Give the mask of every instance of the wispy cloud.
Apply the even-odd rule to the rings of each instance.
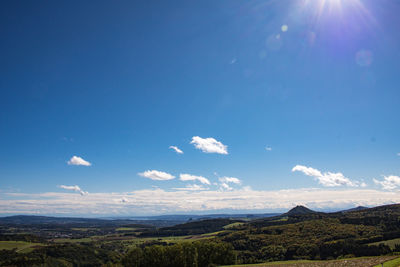
[[[267,151],[272,151],[272,147],[268,146],[266,146],[265,149]]]
[[[393,190],[399,188],[400,188],[400,178],[399,176],[391,175],[389,176],[384,176],[384,178],[382,181],[376,180],[378,179],[373,179],[374,183],[380,185],[385,190]]]
[[[179,154],[183,154],[184,152],[176,146],[170,146],[169,148],[174,150],[175,152]]]
[[[346,185],[347,186],[355,187],[361,185],[359,184],[361,183],[352,181],[341,173],[339,171],[338,173],[326,172],[322,173],[318,170],[313,168],[300,165],[296,165],[292,170],[292,172],[299,171],[304,173],[305,175],[313,177],[322,185],[328,187],[333,187]]]
[[[74,156],[67,162],[69,166],[70,165],[76,165],[87,166],[91,166],[91,163],[78,156]]]
[[[226,190],[230,191],[234,189],[230,186],[229,185],[228,183],[222,182],[220,185],[220,190]]]
[[[147,170],[147,171],[140,173],[137,174],[140,175],[140,176],[154,180],[160,180],[158,181],[166,180],[170,180],[175,178],[176,177],[168,173],[160,171],[154,170]]]
[[[398,155],[396,156],[400,156],[400,152],[396,154]]]
[[[197,176],[189,174],[180,174],[180,180],[183,181],[194,181],[196,180],[204,184],[210,185],[210,181],[206,178],[201,176]]]
[[[187,185],[186,187],[182,188],[173,188],[174,190],[183,191],[201,191],[210,189],[208,188],[203,187],[205,186],[195,184],[191,184],[193,185]]]
[[[241,180],[237,178],[233,177],[228,177],[224,176],[219,178],[220,186],[220,190],[226,190],[230,191],[233,190],[233,187],[230,186],[230,184],[234,184],[238,185],[241,184]]]
[[[213,153],[224,154],[228,154],[227,148],[228,147],[215,139],[211,137],[207,138],[202,138],[198,136],[193,136],[192,139],[191,144],[195,144],[193,145],[198,149],[199,149],[205,153]]]
[[[88,193],[87,191],[83,191],[80,187],[76,185],[72,186],[60,185],[59,187],[66,190],[70,190],[80,193],[82,195],[87,195]]]

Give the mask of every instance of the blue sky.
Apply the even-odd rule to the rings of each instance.
[[[284,210],[295,204],[303,204],[316,209],[332,209],[359,205],[376,205],[400,201],[400,134],[400,83],[400,4],[395,1],[351,0],[221,1],[133,1],[3,2],[0,12],[0,162],[0,214],[26,213],[87,215],[184,213],[250,210],[256,212]],[[177,153],[171,146],[175,146],[184,153]]]

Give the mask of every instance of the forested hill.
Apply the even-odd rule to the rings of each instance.
[[[367,207],[361,206],[357,206],[357,207],[345,210],[340,211],[338,211],[343,213],[347,212],[358,211],[364,210],[369,208]]]
[[[240,219],[231,219],[221,218],[219,219],[215,219],[195,221],[170,227],[166,227],[154,230],[151,229],[147,231],[142,232],[141,235],[142,237],[149,236],[174,236],[193,235],[197,235],[201,234],[210,233],[223,230],[225,226],[239,222],[245,222]]]
[[[242,224],[220,234],[216,239],[232,244],[238,253],[241,260],[246,263],[252,263],[275,260],[306,259],[333,259],[344,255],[361,256],[383,255],[391,251],[400,251],[400,243],[395,247],[390,248],[383,244],[378,245],[374,243],[389,240],[398,240],[400,236],[400,204],[396,204],[345,212],[325,213],[313,212],[303,208],[297,208],[293,212],[289,212],[277,217],[261,219]]]
[[[149,229],[141,233],[141,237],[150,236],[172,236],[195,235],[225,230],[227,225],[233,225],[237,224],[238,228],[261,227],[284,225],[308,221],[311,221],[337,218],[340,222],[354,224],[364,224],[371,225],[373,222],[377,224],[386,219],[390,221],[395,222],[397,218],[396,216],[400,215],[400,205],[391,205],[373,208],[354,208],[356,209],[332,213],[317,212],[303,206],[297,206],[285,213],[276,216],[261,218],[257,218],[252,220],[243,218],[241,219],[229,218],[220,218],[190,221],[186,223],[176,225],[169,227],[164,227],[156,229]]]
[[[316,212],[310,209],[303,206],[297,206],[293,208],[286,213],[282,215],[286,216],[285,215],[287,216],[294,215],[306,214],[315,213],[316,213]]]

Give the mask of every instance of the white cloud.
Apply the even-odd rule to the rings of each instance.
[[[219,181],[223,183],[228,183],[241,184],[241,183],[240,179],[233,177],[222,177],[218,179],[220,180]]]
[[[170,146],[169,148],[174,150],[175,152],[179,154],[183,154],[184,152],[176,146]]]
[[[15,193],[1,193],[0,204],[1,214],[47,214],[92,216],[117,215],[128,215],[135,214],[140,215],[181,213],[190,212],[207,212],[211,213],[223,210],[258,212],[284,212],[296,205],[304,205],[312,209],[343,209],[358,206],[374,206],[386,204],[400,203],[400,194],[396,191],[387,191],[356,188],[358,189],[311,189],[264,190],[254,190],[248,188],[237,190],[228,191],[212,190],[179,190],[167,191],[159,189],[148,189],[117,193],[91,193],[85,196],[85,202],[74,194],[61,192],[50,192],[37,194]]]
[[[80,193],[82,195],[87,195],[88,193],[87,191],[83,191],[80,187],[76,185],[72,186],[60,185],[59,187],[66,190],[70,190]]]
[[[70,165],[76,165],[87,166],[91,166],[91,163],[78,156],[74,156],[67,162],[69,166]]]
[[[170,180],[175,178],[176,177],[168,173],[160,171],[154,170],[148,170],[142,173],[138,173],[140,176],[154,180],[160,180],[158,181],[166,180]]]
[[[389,176],[384,176],[384,180],[380,181],[376,179],[373,179],[374,183],[381,185],[384,190],[393,190],[399,188],[400,188],[400,177],[398,176],[391,175]]]
[[[201,176],[197,176],[189,174],[180,174],[180,180],[183,181],[193,181],[197,180],[203,184],[205,184],[210,185],[210,181],[206,178]]]
[[[267,151],[272,151],[272,147],[268,146],[266,146],[265,149]]]
[[[210,188],[206,188],[201,185],[193,184],[191,185],[187,185],[186,187],[182,188],[173,188],[174,190],[183,191],[200,191],[207,190]]]
[[[226,190],[230,191],[234,189],[228,184],[234,184],[238,185],[241,184],[241,180],[237,178],[233,177],[229,177],[223,176],[225,177],[220,177],[219,180],[220,184],[219,185],[220,187],[218,188],[222,191]]]
[[[318,170],[313,168],[300,165],[296,165],[292,170],[292,172],[299,171],[304,173],[305,175],[313,177],[322,185],[328,187],[342,186],[344,185],[349,186],[356,187],[360,185],[360,182],[354,182],[349,179],[339,172],[339,173],[326,172],[322,173]]]
[[[228,185],[230,184],[227,183],[224,183],[224,182],[220,184],[220,190],[226,190],[230,191],[234,189]]]
[[[319,170],[313,169],[313,168],[300,165],[296,165],[292,170],[292,172],[296,171],[300,171],[307,175],[307,176],[311,176],[316,177],[322,176],[321,172]]]
[[[202,138],[198,136],[194,136],[193,138],[192,136],[192,141],[189,143],[193,144],[196,148],[201,150],[206,153],[228,154],[227,148],[228,147],[215,139],[210,137],[208,138]]]
[[[400,152],[396,154],[398,155],[396,156],[400,156]]]

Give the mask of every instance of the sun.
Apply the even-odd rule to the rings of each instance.
[[[365,6],[361,0],[303,0],[301,3],[301,8],[310,11],[317,18],[317,22],[327,17],[331,19],[334,18],[337,20],[346,20],[350,18],[357,18],[370,21],[374,21],[374,20],[369,11]]]

